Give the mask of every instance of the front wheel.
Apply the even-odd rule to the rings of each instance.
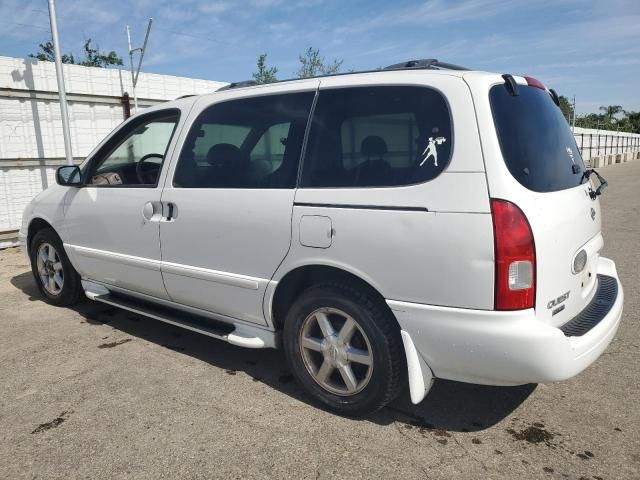
[[[404,353],[398,325],[385,304],[363,289],[353,287],[346,284],[324,284],[310,287],[299,296],[290,309],[285,322],[283,339],[285,354],[294,376],[307,392],[316,400],[329,409],[345,415],[358,416],[369,414],[381,408],[396,397],[400,389],[406,370]]]
[[[62,242],[53,229],[46,228],[37,232],[31,242],[30,247],[30,255],[32,271],[39,290],[49,303],[60,306],[67,306],[79,302],[84,296],[79,275],[72,266],[64,250]]]

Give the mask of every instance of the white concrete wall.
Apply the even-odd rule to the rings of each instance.
[[[130,74],[128,70],[87,67],[75,65],[63,65],[65,84],[68,93],[113,96],[120,96],[125,92],[132,94]],[[54,63],[38,61],[30,58],[25,59],[0,56],[0,88],[24,89],[57,92],[57,85]],[[139,78],[137,86],[137,94],[139,98],[143,98],[159,100],[170,100],[185,94],[200,94],[210,92],[221,86],[225,83],[213,81],[147,73],[141,72]]]
[[[56,181],[54,177],[55,171],[55,167],[45,167],[43,168],[0,168],[0,232],[10,230],[18,229],[21,221],[23,209],[33,197],[42,191],[42,184],[50,185]],[[0,249],[3,245],[3,241],[0,239]]]
[[[65,163],[65,155],[54,63],[0,56],[0,233],[19,228],[22,211],[30,199],[53,182],[55,169]],[[63,67],[68,99],[73,157],[78,163],[111,131],[124,120],[124,111],[120,100],[125,91],[130,94],[133,107],[130,73],[126,70],[94,68],[67,64]],[[226,84],[221,82],[145,73],[140,73],[137,88],[139,103],[142,108],[186,95],[212,92]]]

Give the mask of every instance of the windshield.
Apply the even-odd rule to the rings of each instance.
[[[584,164],[573,135],[566,120],[546,90],[528,86],[520,86],[518,95],[512,96],[503,84],[492,87],[490,91],[490,100],[494,121],[504,160],[512,176],[528,189],[539,192],[551,192],[575,187],[583,182]]]

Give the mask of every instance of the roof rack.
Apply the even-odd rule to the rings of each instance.
[[[216,90],[217,92],[236,88],[246,87],[258,85],[258,84],[259,83],[254,80],[244,80],[246,81],[233,82],[223,86]]]
[[[458,65],[442,62],[436,59],[419,59],[417,60],[411,60],[404,62],[391,65],[384,68],[384,70],[420,69],[443,69],[464,71],[470,69]]]
[[[348,75],[362,73],[373,73],[388,70],[426,69],[431,69],[435,70],[442,69],[464,71],[471,69],[453,64],[442,62],[436,59],[420,59],[418,60],[411,60],[391,65],[381,69],[344,72],[327,75],[321,75],[305,78],[308,79]],[[246,81],[233,82],[218,88],[216,92],[245,87],[261,85],[254,80],[244,80]],[[299,80],[294,78],[279,80],[273,83],[278,83]]]

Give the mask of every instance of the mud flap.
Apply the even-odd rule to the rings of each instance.
[[[408,376],[410,391],[410,396],[412,404],[418,404],[424,399],[431,388],[434,381],[433,373],[422,357],[417,351],[411,338],[408,332],[401,330],[401,335],[404,346],[406,356],[408,371]]]

